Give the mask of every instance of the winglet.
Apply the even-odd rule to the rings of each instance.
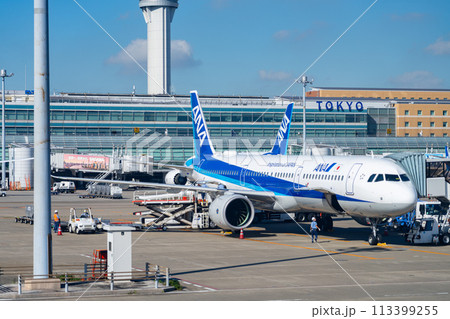
[[[210,156],[214,154],[215,152],[211,142],[205,119],[203,113],[202,109],[200,105],[197,91],[190,91],[191,101],[192,115],[193,127],[193,131],[195,151],[195,158],[202,158],[209,155]]]
[[[293,110],[294,103],[290,103],[287,108],[283,118],[279,129],[277,135],[275,142],[271,151],[264,155],[286,155],[290,130],[290,127]]]

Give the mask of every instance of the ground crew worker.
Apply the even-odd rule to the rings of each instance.
[[[320,231],[320,229],[317,224],[316,219],[317,218],[313,217],[310,229],[311,233],[311,239],[313,244],[314,241],[317,242],[318,235],[318,231]]]
[[[54,218],[54,232],[57,233],[58,231],[58,229],[60,225],[60,218],[58,214],[58,212],[59,211],[55,210],[53,220]]]

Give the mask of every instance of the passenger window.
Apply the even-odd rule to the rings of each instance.
[[[386,174],[385,177],[386,177],[386,181],[398,182],[400,181],[400,177],[398,175],[392,174]]]
[[[376,174],[373,174],[369,177],[368,182],[373,182],[374,178],[375,178]]]
[[[400,176],[401,180],[405,182],[410,181],[410,180],[406,174],[401,174]]]
[[[384,175],[382,174],[378,174],[375,180],[375,182],[385,181],[384,180]]]

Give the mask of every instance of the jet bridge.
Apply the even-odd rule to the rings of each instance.
[[[428,156],[426,154],[414,153],[397,153],[385,156],[394,160],[400,164],[406,171],[413,182],[420,197],[433,197],[445,202],[450,200],[450,158],[446,157]]]

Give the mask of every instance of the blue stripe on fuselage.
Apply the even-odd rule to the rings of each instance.
[[[194,170],[201,174],[220,180],[253,190],[258,191],[271,191],[280,196],[288,196],[320,199],[325,198],[325,195],[321,192],[313,190],[295,190],[293,187],[293,181],[289,181],[257,172],[238,166],[227,163],[212,157],[208,156],[201,166],[194,165]],[[358,202],[366,202],[366,201],[341,195],[335,195],[338,200]],[[242,179],[243,169],[248,173],[245,176],[244,183],[242,183]],[[300,184],[300,188],[305,186]]]

